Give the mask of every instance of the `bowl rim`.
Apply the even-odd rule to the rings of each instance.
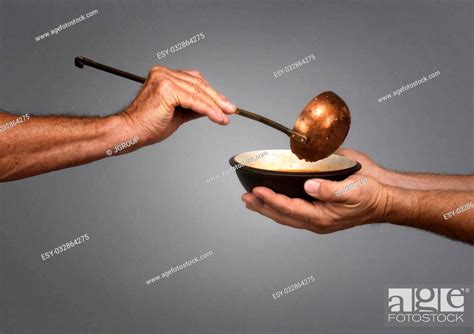
[[[354,166],[343,169],[331,171],[299,172],[276,171],[257,168],[252,167],[244,165],[236,170],[241,169],[258,174],[277,176],[282,176],[289,177],[287,176],[296,177],[326,177],[343,175],[352,174],[360,170],[362,166],[359,162],[338,154],[333,155],[341,156],[345,158],[354,162]],[[240,164],[234,159],[239,155],[254,151],[249,151],[236,154],[229,159],[229,164],[234,167]],[[265,151],[270,151],[269,149]]]

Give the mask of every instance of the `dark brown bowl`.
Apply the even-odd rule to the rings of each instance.
[[[361,169],[360,163],[339,155],[334,154],[322,160],[315,162],[309,162],[300,160],[289,150],[261,150],[242,153],[234,156],[229,161],[230,165],[234,168],[239,179],[244,188],[249,192],[255,187],[262,186],[269,188],[278,193],[283,194],[291,198],[300,198],[308,200],[315,200],[304,191],[304,184],[306,180],[313,178],[318,178],[339,181],[344,179]]]

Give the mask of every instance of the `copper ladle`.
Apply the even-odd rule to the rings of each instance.
[[[274,128],[286,134],[290,137],[290,145],[292,152],[298,156],[298,158],[310,161],[316,161],[324,158],[330,155],[337,150],[343,142],[350,128],[350,113],[348,108],[344,101],[333,92],[328,91],[320,94],[311,100],[305,107],[298,117],[292,130],[272,120],[257,114],[238,108],[235,112],[235,114],[257,121]],[[84,57],[75,57],[75,65],[81,69],[85,65],[141,83],[145,82],[146,78],[135,75],[94,61]]]

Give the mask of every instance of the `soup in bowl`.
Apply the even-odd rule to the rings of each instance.
[[[314,162],[310,162],[301,160],[288,149],[281,149],[277,150],[262,150],[246,152],[233,156],[229,161],[230,165],[233,166],[240,181],[244,188],[249,192],[255,187],[262,186],[269,188],[276,192],[292,198],[302,198],[308,200],[315,200],[304,191],[304,184],[306,180],[313,178],[318,178],[339,181],[344,179],[361,169],[360,163],[340,155],[334,154],[324,159]]]

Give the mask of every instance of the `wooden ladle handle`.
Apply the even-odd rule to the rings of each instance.
[[[252,112],[237,108],[235,114],[254,120],[269,126],[282,132],[286,134],[291,138],[294,138],[303,143],[305,143],[307,140],[306,136],[300,134],[294,131],[279,123],[265,117]]]

